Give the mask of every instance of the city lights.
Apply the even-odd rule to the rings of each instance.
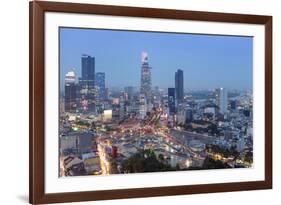
[[[100,55],[94,55],[84,54],[79,57],[81,69],[70,68],[63,74],[64,79],[60,98],[59,133],[60,173],[60,177],[87,175],[101,175],[190,170],[235,168],[245,168],[252,167],[253,161],[253,98],[251,89],[231,89],[221,86],[203,89],[189,89],[189,68],[182,67],[180,62],[170,68],[170,74],[165,79],[170,82],[166,87],[155,85],[163,77],[154,75],[155,64],[156,59],[146,51],[138,52],[138,65],[136,69],[138,78],[137,82],[123,86],[115,86],[111,81],[114,67],[103,70],[99,67]],[[118,67],[120,75],[132,78],[126,72],[122,73],[122,69]],[[168,63],[169,59],[157,58]],[[114,57],[114,61],[120,60]]]

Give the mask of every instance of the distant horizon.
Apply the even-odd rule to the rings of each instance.
[[[152,69],[152,87],[158,86],[161,90],[170,87],[174,87],[174,78],[175,72],[179,69],[183,70],[185,90],[189,91],[212,90],[219,87],[224,87],[229,90],[235,90],[240,91],[253,89],[253,42],[252,37],[211,35],[167,33],[151,32],[102,30],[98,29],[60,28],[60,90],[64,92],[64,78],[66,73],[71,69],[75,69],[76,79],[81,78],[81,57],[85,53],[95,58],[95,72],[105,72],[106,87],[111,88],[123,88],[127,86],[140,87],[141,56],[141,52],[145,51],[148,52],[148,61]]]
[[[184,88],[184,92],[186,93],[195,92],[209,92],[216,91],[214,90],[223,87],[221,86],[217,86],[219,87],[208,88],[204,88],[194,89]],[[112,91],[113,90],[125,91],[124,90],[124,88],[127,87],[132,87],[138,89],[137,92],[141,91],[140,90],[140,86],[134,86],[129,85],[121,87],[115,86],[111,86],[105,87]],[[252,88],[240,89],[232,89],[226,88],[227,92],[231,92],[235,93],[236,92],[253,92],[253,90]],[[161,90],[166,90],[164,91],[168,92],[168,88],[175,88],[175,86],[173,87],[157,87]],[[64,93],[64,89],[60,89],[60,91],[63,95]],[[152,86],[152,91],[155,87],[156,86]],[[78,83],[78,81],[75,82]],[[224,86],[223,88],[225,88]]]

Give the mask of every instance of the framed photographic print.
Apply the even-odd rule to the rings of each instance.
[[[161,9],[34,1],[30,5],[30,203],[51,203],[188,194],[263,189],[270,189],[272,185],[272,16],[267,16]]]

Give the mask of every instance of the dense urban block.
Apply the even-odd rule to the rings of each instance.
[[[81,74],[70,68],[64,77],[64,91],[61,91],[60,101],[59,130],[60,176],[101,175],[154,172],[233,168],[248,168],[253,166],[253,96],[251,90],[229,90],[224,87],[219,87],[212,89],[199,90],[185,89],[184,85],[189,84],[184,77],[189,74],[175,67],[170,69],[174,71],[174,87],[161,88],[153,83],[152,69],[148,52],[143,51],[140,55],[140,59],[138,71],[140,75],[139,86],[130,85],[116,88],[107,87],[107,80],[111,78],[110,73],[96,71],[95,61],[99,60],[93,55],[76,56],[81,59]]]

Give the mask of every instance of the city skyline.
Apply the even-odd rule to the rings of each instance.
[[[148,32],[116,31],[107,30],[79,29],[61,28],[60,37],[60,54],[61,58],[60,63],[60,82],[61,91],[63,91],[64,75],[71,69],[75,69],[76,76],[81,77],[81,57],[84,53],[95,57],[95,73],[101,72],[106,74],[106,87],[119,87],[123,88],[129,86],[140,87],[140,82],[141,74],[140,70],[141,62],[141,53],[145,51],[148,53],[152,76],[152,87],[158,86],[165,89],[169,87],[174,87],[174,73],[179,69],[185,73],[184,84],[184,89],[213,89],[217,87],[224,87],[230,90],[252,90],[252,37],[246,37],[219,36],[207,35],[179,34]],[[90,48],[88,47],[99,40],[102,42],[114,34],[113,44],[120,44],[127,41],[135,43],[130,46],[123,46],[124,48],[106,45]],[[141,49],[135,54],[140,46],[140,42],[148,49]],[[201,50],[202,56],[200,62],[196,54]],[[184,46],[178,46],[179,43],[184,44],[191,44],[184,50]],[[159,48],[159,41],[163,41],[160,47],[163,48],[156,52]],[[129,58],[124,58],[125,50],[128,50],[127,57]],[[120,71],[115,69],[121,66],[125,68]],[[208,53],[208,50],[215,50],[218,52]],[[118,75],[119,72],[129,74],[127,75]],[[164,50],[164,57],[161,59],[162,50]],[[222,68],[227,64],[229,69]],[[225,59],[230,60],[228,64]],[[129,52],[132,48],[134,52]],[[222,58],[222,53],[226,59]],[[203,60],[207,58],[208,62]],[[208,73],[202,74],[203,71]],[[212,45],[217,47],[209,47]],[[190,58],[186,58],[189,54]],[[134,45],[137,48],[133,49]],[[222,60],[218,61],[219,57]]]
[[[229,92],[229,87],[242,88],[251,87],[252,75],[251,66],[246,66],[247,61],[251,63],[252,44],[251,40],[242,38],[237,42],[237,37],[207,36],[136,32],[102,31],[105,36],[96,36],[101,31],[94,31],[95,35],[91,34],[88,44],[97,51],[93,54],[85,48],[86,39],[78,33],[75,37],[81,48],[71,42],[72,48],[67,49],[61,44],[61,62],[64,66],[65,58],[70,53],[67,61],[75,63],[78,58],[76,74],[73,68],[60,67],[62,73],[67,71],[66,75],[62,75],[65,93],[60,93],[59,137],[60,169],[60,177],[91,175],[102,175],[193,170],[241,168],[251,168],[253,164],[253,94],[245,90]],[[190,89],[196,83],[209,91],[199,92],[186,92],[185,88]],[[71,36],[62,36],[63,45],[70,40]],[[146,49],[138,48],[135,53],[129,49],[137,47],[141,44]],[[107,34],[112,35],[112,42],[101,42],[108,38]],[[187,58],[186,53],[191,52],[194,58]],[[119,70],[115,69],[120,67],[120,61],[124,66]],[[207,65],[207,71],[203,69],[203,65]],[[73,53],[83,51],[82,55]],[[190,59],[191,65],[185,64]],[[120,87],[112,90],[111,86]],[[245,52],[245,45],[249,50]],[[159,38],[163,41],[160,45]],[[121,45],[117,46],[116,41]]]

